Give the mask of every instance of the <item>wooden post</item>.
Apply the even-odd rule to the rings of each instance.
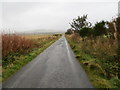
[[[114,35],[115,40],[116,38],[117,44],[118,42],[118,34],[116,26],[116,24],[117,23],[113,22],[114,30],[115,30]]]

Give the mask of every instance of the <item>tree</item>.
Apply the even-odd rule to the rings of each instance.
[[[73,30],[72,29],[68,29],[66,33],[64,34],[73,34]]]
[[[119,16],[116,20],[116,26],[119,36],[120,34],[120,18]]]
[[[104,21],[100,21],[102,22],[97,22],[94,27],[94,30],[93,35],[95,36],[99,36],[107,34],[106,22]]]
[[[92,26],[91,25],[91,23],[87,21],[87,15],[84,15],[80,17],[79,15],[77,19],[73,19],[73,22],[71,23],[70,24],[72,28],[73,29],[77,31],[78,32],[83,28]]]
[[[87,37],[92,36],[92,28],[90,28],[84,27],[86,28],[82,28],[79,32],[80,36],[83,37]]]

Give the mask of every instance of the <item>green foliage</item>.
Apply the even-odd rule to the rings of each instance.
[[[118,48],[117,48],[117,55],[118,55],[118,59],[120,59],[120,40],[118,44]],[[120,61],[120,60],[119,61]]]
[[[12,53],[14,52],[10,53],[9,54],[7,57],[3,57],[2,64],[3,67],[5,67],[10,64],[14,62],[15,60],[15,56],[20,56],[20,54],[18,53]]]
[[[73,34],[73,30],[72,29],[68,29],[66,33],[64,34]]]
[[[75,33],[79,33],[81,37],[88,37],[92,36],[96,37],[97,36],[105,35],[109,32],[107,31],[108,29],[106,27],[106,22],[104,21],[97,22],[94,27],[91,28],[92,23],[91,25],[91,23],[87,21],[87,15],[82,15],[84,16],[79,17],[79,15],[77,19],[73,19],[73,21],[74,22],[70,23],[71,27],[74,31]],[[70,29],[68,29],[66,33],[67,34],[72,34],[72,30]]]
[[[77,19],[74,19],[71,25],[72,28],[77,31],[82,38],[76,38],[75,35],[70,35],[72,36],[67,38],[69,38],[69,42],[75,54],[77,59],[81,62],[86,71],[90,76],[89,76],[94,86],[98,88],[118,88],[120,84],[120,18],[116,18],[114,21],[110,22],[101,21],[96,23],[95,25],[91,27],[90,23],[87,20],[87,15],[83,15],[82,17],[78,17]],[[115,25],[117,30],[117,32],[115,29]],[[114,32],[116,31],[116,33]]]
[[[92,35],[92,28],[90,28],[84,27],[86,28],[82,28],[79,32],[80,36],[83,37],[87,37]]]
[[[117,51],[117,55],[118,65],[119,68],[117,69],[119,70],[118,73],[118,77],[120,80],[120,40],[119,42]]]
[[[62,34],[53,34],[53,36],[62,36]]]
[[[106,23],[105,21],[100,21],[102,22],[97,22],[94,27],[94,30],[93,35],[95,36],[99,36],[107,34]]]
[[[115,55],[113,56],[109,56],[104,60],[101,61],[101,64],[104,69],[105,70],[107,75],[105,76],[109,79],[111,79],[113,77],[117,77],[118,79],[119,66],[118,67],[117,56]]]
[[[120,88],[120,80],[116,78],[112,78],[110,81],[112,82],[114,86],[119,86],[115,88]]]
[[[117,60],[117,54],[113,55],[113,52],[109,55],[107,51],[105,50],[103,51],[107,53],[104,56],[104,53],[100,55],[100,57],[99,59],[97,55],[96,55],[97,53],[101,53],[100,49],[99,51],[94,54],[91,54],[91,52],[93,48],[88,47],[91,45],[88,43],[86,44],[87,41],[83,42],[85,43],[78,41],[80,42],[76,42],[72,40],[72,37],[67,37],[68,41],[69,41],[70,45],[74,52],[76,56],[76,57],[84,68],[91,82],[95,88],[119,88],[120,80],[118,77],[119,77],[120,68],[119,68],[120,66],[118,61]],[[94,49],[97,46],[98,48],[100,43],[102,43],[103,46],[104,44],[103,42],[100,42],[95,44],[96,46],[94,46],[93,44]],[[86,48],[90,48],[88,49],[89,53],[86,53]],[[83,44],[85,48],[81,48],[81,44]],[[108,44],[106,44],[107,46],[108,48]],[[112,47],[113,49],[113,46]]]
[[[119,16],[116,20],[116,24],[119,35],[120,33],[120,18]]]
[[[115,86],[108,80],[99,76],[92,73],[88,74],[91,75],[90,79],[92,82],[92,84],[96,87],[94,88],[118,88]],[[102,89],[100,89],[100,90],[101,90]]]
[[[91,23],[87,21],[87,15],[82,15],[84,16],[79,17],[79,15],[77,19],[73,19],[73,22],[71,23],[70,24],[73,30],[77,30],[78,31],[81,29],[85,27],[90,27],[91,25]]]

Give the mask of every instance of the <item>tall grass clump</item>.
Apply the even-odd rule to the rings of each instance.
[[[32,48],[34,48],[33,44],[36,43],[32,41],[34,40],[26,39],[25,37],[15,34],[2,34],[2,54],[3,66],[4,66],[8,64],[13,62],[14,60],[14,56],[22,54],[27,52]]]
[[[33,50],[36,49],[40,48],[44,48],[46,46],[44,46],[45,44],[57,39],[58,37],[59,39],[59,36],[49,35],[26,35],[10,34],[2,34],[1,38],[2,36],[2,60],[3,66],[7,66],[9,64],[13,63],[15,60],[15,58],[13,57],[22,55],[27,54]]]

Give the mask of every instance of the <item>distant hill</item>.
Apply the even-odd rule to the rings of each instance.
[[[27,31],[21,32],[23,31],[19,32],[15,32],[18,34],[57,34],[66,33],[64,32],[59,30],[59,31],[46,30],[29,30],[31,31]]]

